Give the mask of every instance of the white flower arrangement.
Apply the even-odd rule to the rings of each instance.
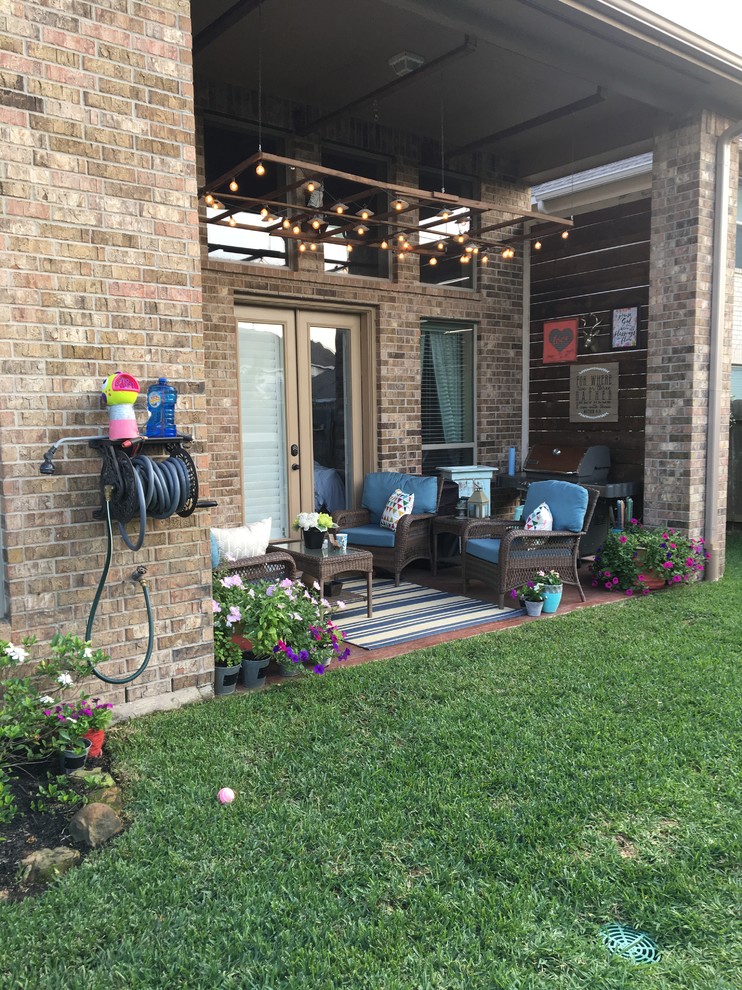
[[[320,512],[321,513],[313,512],[308,513],[300,512],[293,523],[293,528],[298,529],[307,530],[313,528],[323,532],[336,528],[332,518],[328,513]]]

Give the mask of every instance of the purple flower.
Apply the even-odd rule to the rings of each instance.
[[[609,581],[605,583],[605,585],[606,589],[611,590],[613,589],[613,585],[612,582]]]
[[[673,582],[677,583],[681,581],[682,579],[681,575],[677,574],[673,576]]]
[[[673,565],[671,561],[665,561],[662,565],[664,569],[672,569]]]
[[[612,582],[613,585],[618,585],[619,583],[619,578],[617,577],[613,577]]]
[[[325,665],[321,664],[316,664],[313,669],[316,674],[323,674],[325,671]]]
[[[633,596],[633,591],[630,587],[629,589],[627,589],[625,593],[627,597],[629,597]]]

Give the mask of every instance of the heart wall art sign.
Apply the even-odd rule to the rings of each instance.
[[[548,321],[544,323],[544,338],[543,363],[568,362],[576,361],[577,356],[578,318],[571,318],[562,320]]]

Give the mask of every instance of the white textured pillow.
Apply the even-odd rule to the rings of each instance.
[[[540,530],[549,531],[553,530],[553,516],[549,508],[548,504],[544,502],[531,512],[526,520],[524,529],[529,530]]]
[[[227,558],[238,559],[259,556],[265,554],[270,538],[272,519],[269,517],[242,527],[228,528],[216,528],[211,531],[217,542],[220,561]]]
[[[388,499],[380,520],[380,527],[395,530],[400,519],[404,516],[412,513],[414,502],[414,494],[410,493],[405,493],[401,489],[397,488]]]

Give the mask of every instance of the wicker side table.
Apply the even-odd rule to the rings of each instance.
[[[432,523],[432,530],[431,541],[432,539],[431,565],[432,575],[436,576],[437,572],[438,554],[438,542],[437,538],[439,534],[449,534],[454,535],[460,538],[466,525],[472,520],[467,516],[442,515],[435,517]]]
[[[287,545],[286,550],[294,560],[299,571],[316,579],[323,588],[327,581],[341,574],[352,572],[366,573],[367,589],[367,614],[370,618],[373,614],[372,599],[373,555],[370,551],[351,549],[344,552],[333,546],[325,555],[321,549],[302,548],[294,549],[291,545]]]

